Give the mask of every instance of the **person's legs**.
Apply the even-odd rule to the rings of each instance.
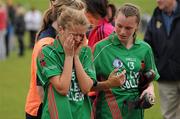
[[[7,32],[5,36],[5,41],[6,53],[7,58],[9,55],[9,33],[7,29]]]
[[[178,103],[178,108],[176,112],[176,119],[180,119],[180,81],[177,82],[178,86],[178,100],[179,98]]]
[[[4,60],[6,58],[6,54],[5,43],[5,30],[1,30],[0,33],[0,60]]]
[[[22,34],[18,34],[18,38],[19,48],[19,56],[23,56],[24,54],[24,43],[23,39],[24,35]]]
[[[38,31],[32,30],[30,30],[30,48],[34,49],[33,48],[35,43],[36,33]]]
[[[164,119],[175,119],[176,115],[176,110],[178,109],[179,95],[178,90],[178,86],[176,82],[158,82],[159,90],[160,100],[161,104],[161,108],[162,114]]]

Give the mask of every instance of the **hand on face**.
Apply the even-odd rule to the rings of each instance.
[[[73,38],[73,37],[72,33],[71,35],[67,36],[66,40],[64,41],[63,46],[65,54],[65,55],[70,56],[74,56],[74,46],[75,42]]]
[[[75,56],[75,55],[79,55],[80,50],[82,47],[83,46],[86,44],[86,40],[84,40],[84,34],[82,35],[83,34],[76,36],[78,35],[76,35],[72,33],[71,34],[67,36],[66,40],[65,40],[63,45],[65,52],[66,55]]]
[[[86,39],[84,38],[84,34],[83,36],[78,36],[79,38],[73,40],[75,40],[74,53],[75,56],[78,56],[80,51],[83,45],[84,47],[86,43]]]
[[[63,46],[66,51],[65,52],[65,53],[69,53],[67,54],[73,56],[78,56],[80,51],[82,47],[83,46],[85,45],[87,40],[85,40],[85,37],[86,27],[80,26],[75,26],[71,29],[67,29],[63,30],[62,34],[60,35],[63,37],[64,45],[65,46]]]

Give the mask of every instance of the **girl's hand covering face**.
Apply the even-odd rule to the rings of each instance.
[[[82,47],[83,46],[87,45],[86,44],[85,35],[83,34],[78,34],[78,36],[75,36],[74,39],[75,42],[74,51],[75,54],[73,55],[79,55],[80,50]]]
[[[74,54],[74,46],[75,42],[73,38],[73,37],[72,33],[71,35],[67,36],[66,40],[64,41],[63,46],[65,54],[65,55],[69,56],[73,56]]]
[[[77,25],[79,26],[76,26],[76,24],[73,28],[65,29],[63,33],[64,38],[64,42],[65,42],[63,47],[66,47],[66,49],[65,53],[67,53],[74,56],[78,56],[80,51],[83,45],[84,47],[87,43],[87,41],[85,35],[87,29],[85,28],[87,27]],[[71,52],[69,51],[70,49],[71,51]]]

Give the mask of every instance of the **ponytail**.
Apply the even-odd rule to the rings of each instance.
[[[51,12],[53,12],[53,8],[52,7],[47,10],[45,12],[43,16],[43,19],[41,27],[36,36],[36,42],[38,39],[40,34],[43,30],[47,29],[48,25],[51,25],[53,22],[55,18],[54,17],[53,13]]]

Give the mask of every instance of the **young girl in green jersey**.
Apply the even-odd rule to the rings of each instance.
[[[119,72],[124,69],[126,70],[126,80],[122,86],[118,86],[114,88],[108,89],[110,90],[99,91],[96,101],[96,107],[94,115],[96,119],[144,119],[144,113],[143,108],[134,106],[136,105],[133,103],[142,98],[147,93],[153,97],[154,97],[154,88],[151,82],[146,89],[141,93],[138,86],[140,79],[139,71],[144,70],[142,71],[147,71],[151,69],[155,70],[155,80],[159,79],[159,75],[156,68],[151,48],[148,44],[141,40],[136,39],[136,33],[138,29],[140,22],[140,12],[138,8],[134,5],[130,4],[125,4],[118,9],[115,18],[115,32],[108,37],[107,39],[100,42],[95,46],[94,51],[94,63],[96,70],[97,80],[102,81],[107,80],[107,79],[114,68],[119,68]]]
[[[90,48],[83,46],[85,41],[84,36],[88,28],[88,22],[83,10],[77,10],[70,8],[64,7],[57,21],[58,27],[58,33],[60,34],[54,42],[50,45],[44,46],[37,59],[37,74],[43,85],[45,91],[44,100],[44,106],[42,114],[42,118],[45,119],[90,119],[91,106],[88,98],[86,94],[91,88],[93,84],[93,80],[96,80],[95,72],[94,68],[92,64],[92,56]]]
[[[50,0],[51,4],[51,6],[45,12],[43,18],[43,22],[41,28],[37,34],[36,36],[37,36],[35,45],[33,49],[31,67],[31,77],[30,86],[26,100],[25,109],[26,115],[26,119],[40,119],[41,117],[42,106],[43,100],[44,91],[41,82],[37,79],[36,70],[36,58],[43,45],[48,44],[50,44],[55,38],[58,30],[57,23],[57,19],[60,14],[62,10],[62,5],[76,9],[84,9],[84,4],[82,1],[78,0],[74,1],[75,0]]]

